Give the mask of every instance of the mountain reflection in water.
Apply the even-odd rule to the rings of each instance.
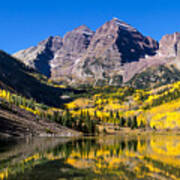
[[[180,178],[180,135],[149,135],[147,136],[123,137],[116,136],[94,137],[83,138],[76,140],[57,138],[38,138],[29,140],[29,139],[20,142],[6,141],[0,141],[0,179],[16,179],[18,180],[23,179],[36,180],[71,179],[108,179],[106,180],[115,179],[143,179],[147,180],[158,179],[176,179]]]

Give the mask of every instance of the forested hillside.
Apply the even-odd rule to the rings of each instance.
[[[2,51],[0,51],[0,88],[5,89],[12,92],[28,98],[32,98],[41,103],[43,103],[47,105],[58,106],[62,105],[63,101],[64,100],[59,97],[61,96],[65,93],[78,93],[78,91],[72,89],[58,88],[52,86],[47,84],[45,81],[41,81],[41,79],[36,77],[42,76],[35,71],[25,66],[24,64],[17,60],[12,57],[6,53]]]
[[[69,88],[58,84],[55,84],[47,78],[39,74],[35,71],[26,67],[21,63],[7,54],[1,51],[0,54],[0,96],[1,110],[4,111],[3,108],[7,109],[10,113],[14,113],[15,108],[15,115],[19,110],[23,110],[25,114],[31,113],[35,120],[45,122],[47,121],[56,123],[87,134],[92,134],[101,132],[98,127],[111,125],[115,129],[121,130],[125,128],[134,129],[158,130],[165,129],[180,129],[180,88],[179,73],[174,66],[165,67],[165,66],[158,67],[158,69],[149,69],[149,73],[144,72],[133,79],[130,83],[120,87],[113,86],[95,87],[90,87],[82,86],[75,90]],[[54,134],[53,126],[52,128],[47,127],[46,131],[49,134]],[[143,81],[145,86],[139,86],[137,81]],[[146,81],[151,84],[146,87]],[[170,79],[174,75],[173,81]],[[174,79],[178,82],[173,83]],[[160,78],[166,76],[163,80]]]

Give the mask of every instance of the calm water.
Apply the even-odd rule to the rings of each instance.
[[[28,140],[29,139],[18,142],[10,141],[0,141],[0,179],[35,180],[43,180],[74,179],[78,180],[85,179],[105,179],[109,180],[113,179],[115,180],[122,179],[126,180],[137,179],[143,179],[147,180],[158,179],[180,179],[180,135],[150,135],[148,136],[126,137],[111,136],[90,138],[84,138],[77,140],[50,138],[43,138]]]

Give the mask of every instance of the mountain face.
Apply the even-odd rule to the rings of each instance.
[[[71,85],[82,85],[82,84],[98,86],[107,85],[120,85],[123,83],[129,82],[134,76],[143,72],[152,67],[172,65],[179,67],[180,53],[180,33],[176,33],[164,36],[159,43],[150,37],[147,37],[143,35],[137,30],[128,24],[115,18],[103,25],[94,32],[87,27],[83,25],[66,34],[63,38],[59,37],[51,37],[35,46],[18,52],[13,56],[19,59],[27,65],[46,75],[54,81],[61,82]]]
[[[160,48],[158,52],[158,54],[160,57],[161,58],[166,58],[171,60],[171,62],[170,63],[174,65],[179,69],[180,69],[180,33],[176,32],[176,33],[169,35],[167,35],[163,36],[163,37],[160,42]]]
[[[176,32],[176,33],[168,35],[163,36],[159,43],[159,48],[155,56],[150,57],[152,58],[145,58],[146,66],[144,62],[144,67],[145,68],[141,68],[137,74],[132,78],[128,79],[130,84],[135,87],[138,88],[147,88],[151,87],[152,88],[163,85],[175,82],[180,80],[180,33]],[[140,68],[143,63],[138,63],[136,67]]]
[[[92,31],[87,27],[83,25],[70,32],[67,33],[64,37],[62,43],[63,41],[63,46],[57,51],[56,52],[54,58],[51,62],[50,64],[51,68],[51,76],[53,79],[60,80],[63,78],[68,79],[66,78],[71,78],[71,73],[73,68],[75,64],[83,55],[86,51],[94,34],[94,32]]]
[[[86,52],[83,56],[75,65],[72,72],[74,77],[75,77],[80,81],[84,81],[84,83],[88,80],[92,83],[96,85],[110,84],[114,85],[115,84],[120,85],[123,79],[123,68],[125,64],[132,62],[139,61],[140,58],[144,58],[146,55],[151,56],[155,54],[155,52],[158,48],[158,43],[150,37],[145,37],[134,28],[127,24],[117,19],[113,19],[105,24],[96,31]]]
[[[160,55],[158,56],[164,56],[172,58],[173,57],[179,57],[180,55],[179,53],[180,49],[179,50],[180,44],[180,33],[176,32],[176,33],[169,35],[167,35],[163,36],[161,40],[160,41],[159,45],[160,45],[158,54]]]
[[[31,47],[25,50],[22,50],[14,54],[14,58],[15,57],[19,59],[26,65],[30,67],[47,76],[48,77],[50,77],[51,73],[50,70],[51,72],[50,62],[54,57],[55,52],[59,50],[62,46],[62,38],[58,36],[54,37],[53,38],[52,36],[47,39],[41,42],[35,47]]]

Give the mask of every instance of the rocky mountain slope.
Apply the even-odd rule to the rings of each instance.
[[[156,55],[150,58],[145,59],[144,64],[144,68],[143,68],[129,81],[131,85],[132,85],[137,88],[146,88],[155,87],[175,82],[180,80],[180,33],[176,32],[176,33],[170,35],[166,35],[161,38],[159,45],[159,50],[158,50]],[[138,63],[136,67],[140,68],[142,64]]]
[[[175,33],[171,35],[165,35],[159,43],[150,37],[147,37],[141,34],[138,30],[126,23],[116,18],[114,18],[103,25],[94,32],[84,25],[79,27],[68,33],[62,38],[57,36],[55,37],[51,37],[38,44],[36,47],[32,47],[25,50],[22,50],[14,54],[14,57],[18,58],[27,65],[37,70],[50,78],[54,81],[61,82],[71,85],[76,85],[84,84],[97,86],[108,85],[120,85],[129,81],[136,75],[139,74],[149,68],[160,66],[165,66],[174,65],[177,69],[180,67],[179,63],[180,55],[180,33]]]
[[[54,53],[59,49],[62,47],[62,38],[58,37],[50,37],[47,39],[41,42],[35,47],[31,47],[25,50],[22,50],[15,54],[15,57],[17,57],[22,60],[23,63],[28,66],[35,69],[43,74],[44,74],[49,77],[50,75],[50,68],[49,61],[54,58]]]
[[[95,34],[92,39],[87,51],[81,60],[77,62],[73,70],[73,74],[80,80],[84,80],[85,83],[88,78],[97,84],[101,83],[110,84],[118,84],[118,82],[121,78],[124,64],[140,60],[138,59],[143,58],[147,55],[154,55],[155,51],[158,47],[158,43],[154,40],[148,37],[145,37],[134,28],[127,24],[117,19],[113,19],[105,24],[97,30]],[[81,72],[76,73],[78,69]]]

